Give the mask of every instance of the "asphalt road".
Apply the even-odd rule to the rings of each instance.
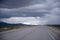
[[[22,28],[14,30],[4,32],[0,32],[0,40],[56,40],[52,34],[52,32],[48,30],[47,26],[33,26],[35,27]],[[55,34],[55,36],[56,36],[56,35]]]

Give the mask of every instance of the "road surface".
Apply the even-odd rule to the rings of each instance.
[[[14,30],[12,30],[4,32],[0,32],[0,40],[56,40],[54,36],[53,36],[51,31],[48,30],[47,26],[33,26],[35,27],[22,28]],[[55,36],[56,36],[56,35],[55,34]]]

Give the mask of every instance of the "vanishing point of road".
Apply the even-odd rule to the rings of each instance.
[[[48,30],[48,27],[46,26],[31,26],[33,27],[22,28],[13,30],[2,32],[0,32],[0,40],[56,40],[55,37],[56,35],[53,36],[52,32]]]

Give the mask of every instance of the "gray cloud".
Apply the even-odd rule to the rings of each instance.
[[[45,16],[45,14],[48,14],[48,12],[18,12],[18,11],[15,11],[15,12],[1,12],[1,15],[0,16],[1,18],[4,18],[4,17],[31,17],[32,16],[32,17],[36,17],[39,16],[42,17]],[[2,17],[1,17],[2,16]]]
[[[29,5],[31,0],[0,0],[0,8],[14,8],[21,7]]]
[[[16,5],[14,4],[16,6],[12,6],[13,4],[11,5],[11,4],[7,4],[7,6],[6,6],[7,8],[0,8],[0,18],[3,19],[5,17],[5,18],[8,18],[8,17],[11,18],[11,17],[36,17],[39,16],[41,19],[38,20],[42,21],[42,24],[60,24],[59,20],[60,20],[60,5],[59,4],[60,4],[60,0],[46,0],[44,1],[44,0],[33,0],[33,1],[31,1],[30,3],[26,3],[26,5],[24,5],[24,3],[23,3],[24,1],[22,1],[21,5],[19,4],[19,2],[17,3],[18,5]],[[2,3],[2,4],[0,4],[1,5],[3,4],[4,7],[5,7],[5,4]],[[17,7],[15,8],[15,7]],[[27,6],[26,6],[27,5]],[[17,8],[18,7],[18,8]]]

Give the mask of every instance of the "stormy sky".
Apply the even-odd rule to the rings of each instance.
[[[18,23],[22,23],[32,25],[38,25],[51,24],[60,24],[60,0],[0,0],[0,21],[13,24],[13,23],[17,24]]]

